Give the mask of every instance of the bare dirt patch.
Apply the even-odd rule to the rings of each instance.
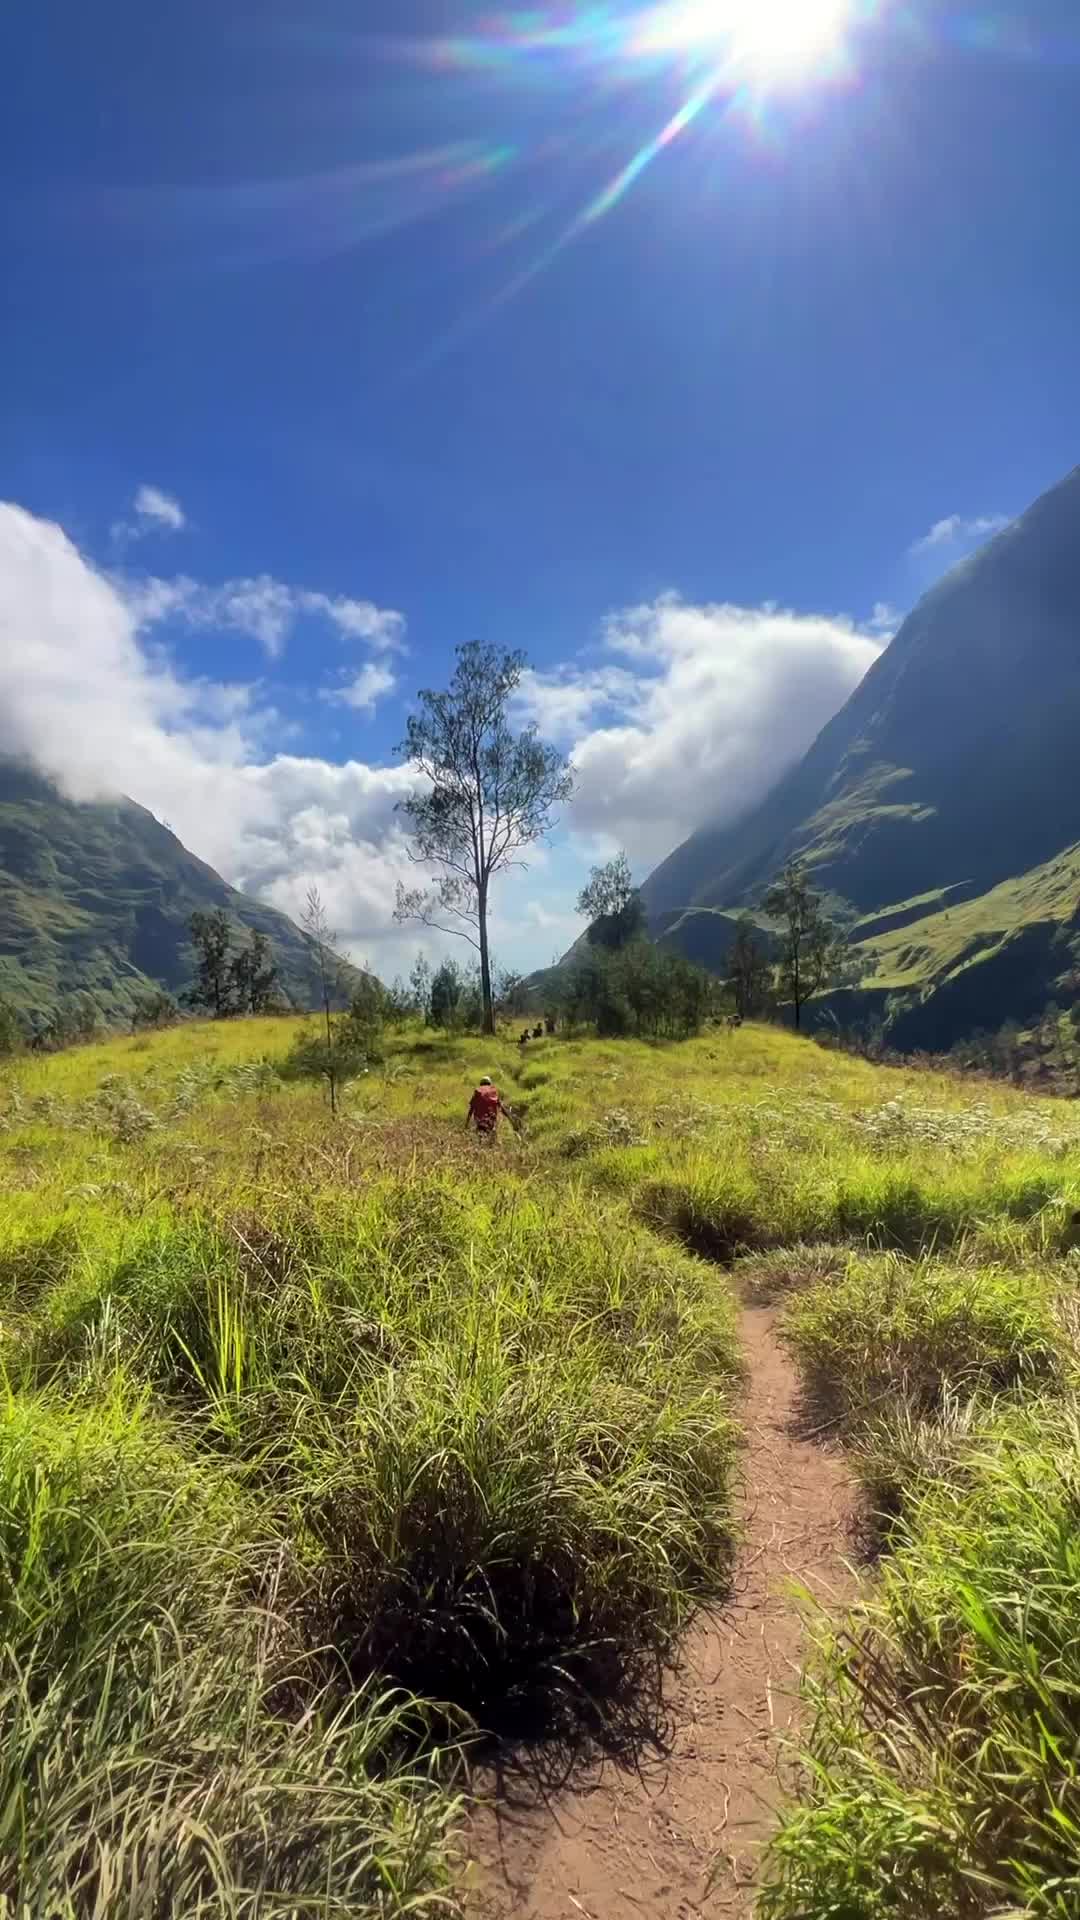
[[[847,1563],[855,1554],[856,1499],[847,1469],[828,1439],[801,1436],[798,1375],[776,1339],[773,1308],[748,1304],[741,1315],[741,1335],[748,1376],[742,1411],[747,1441],[740,1515],[742,1538],[731,1600],[721,1615],[691,1632],[680,1668],[666,1688],[658,1725],[630,1758],[605,1756],[582,1766],[567,1761],[562,1781],[550,1754],[484,1778],[468,1830],[467,1912],[477,1920],[688,1920],[699,1915],[731,1920],[751,1913],[758,1863],[784,1793],[782,1746],[794,1723],[807,1630],[792,1586],[805,1587],[832,1609],[852,1598],[855,1582]]]

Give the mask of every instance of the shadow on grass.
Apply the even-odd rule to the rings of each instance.
[[[678,1658],[679,1636],[658,1628],[643,1640],[636,1617],[646,1610],[630,1604],[606,1634],[568,1617],[569,1599],[555,1582],[539,1605],[534,1570],[527,1578],[508,1568],[498,1596],[498,1626],[487,1609],[461,1607],[425,1624],[414,1614],[410,1621],[385,1605],[363,1623],[338,1616],[333,1642],[355,1685],[372,1677],[434,1703],[450,1738],[460,1739],[463,1721],[469,1726],[469,1765],[498,1778],[500,1794],[516,1781],[527,1802],[539,1791],[558,1791],[602,1758],[635,1767],[647,1752],[663,1753],[669,1724],[664,1702],[665,1678]],[[731,1593],[735,1549],[730,1544],[718,1568],[707,1603],[710,1611],[721,1609]]]

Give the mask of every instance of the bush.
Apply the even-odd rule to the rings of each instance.
[[[404,1764],[401,1740],[409,1719],[401,1705],[369,1692],[342,1709],[299,1657],[284,1622],[267,1609],[269,1559],[220,1469],[185,1462],[165,1430],[115,1385],[108,1404],[85,1410],[9,1397],[0,1416],[0,1587],[0,1712],[6,1732],[0,1757],[0,1794],[8,1822],[0,1862],[0,1906],[11,1913],[102,1914],[122,1911],[134,1920],[317,1910],[335,1916],[403,1916],[443,1880],[438,1846],[452,1807],[433,1787],[430,1772]]]
[[[641,1036],[683,1039],[699,1031],[715,1001],[718,986],[712,977],[674,952],[639,938],[612,950],[593,944],[553,983],[562,1014],[570,1024],[591,1023],[600,1035],[615,1037],[631,1033]]]
[[[329,1081],[332,1076],[338,1088],[369,1070],[370,1058],[366,1036],[347,1029],[344,1016],[331,1016],[331,1037],[328,1041],[324,1025],[307,1027],[296,1034],[283,1061],[279,1063],[278,1071],[284,1080],[309,1079]]]
[[[131,1010],[131,1024],[133,1033],[160,1029],[177,1023],[182,1016],[179,1004],[173,995],[162,989],[149,989],[136,997]]]
[[[728,1480],[734,1442],[727,1401],[735,1370],[730,1301],[708,1274],[574,1197],[538,1208],[517,1196],[493,1205],[490,1168],[476,1189],[423,1179],[369,1182],[361,1193],[296,1203],[268,1218],[231,1215],[216,1223],[163,1214],[119,1245],[62,1252],[63,1276],[14,1349],[24,1373],[78,1387],[91,1356],[119,1351],[130,1374],[210,1458],[234,1460],[268,1500],[307,1570],[302,1610],[310,1642],[335,1646],[357,1683],[377,1674],[504,1719],[523,1705],[559,1711],[623,1687],[670,1642],[691,1607],[722,1588],[729,1536]]]
[[[1051,1378],[1061,1367],[1061,1338],[1046,1291],[1028,1275],[990,1268],[955,1268],[930,1259],[911,1264],[892,1254],[873,1259],[851,1261],[843,1275],[828,1279],[793,1297],[784,1313],[781,1334],[817,1397],[846,1414],[858,1413],[896,1393],[917,1416],[937,1412],[950,1392],[991,1394]]]

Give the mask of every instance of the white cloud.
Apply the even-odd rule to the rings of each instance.
[[[395,689],[397,682],[395,674],[383,662],[367,662],[356,675],[337,687],[323,690],[323,697],[332,702],[343,704],[355,710],[369,714],[373,713],[378,700]]]
[[[656,601],[612,615],[604,626],[604,650],[634,669],[602,659],[597,666],[531,677],[524,690],[526,708],[571,747],[579,783],[567,822],[574,830],[629,848],[635,871],[641,874],[705,821],[730,819],[750,807],[807,747],[857,684],[884,644],[882,632],[862,629],[846,618],[799,614],[773,606],[749,609],[728,605],[693,606],[667,594]]]
[[[87,562],[58,526],[0,502],[0,752],[27,755],[77,799],[126,792],[166,819],[185,844],[237,884],[295,914],[310,883],[317,883],[348,948],[391,970],[408,958],[416,943],[391,924],[396,881],[409,870],[395,804],[412,785],[408,769],[318,759],[268,750],[268,738],[280,739],[280,727],[255,690],[184,679],[165,658],[141,647],[135,613],[115,584]]]
[[[133,517],[116,521],[111,530],[113,541],[121,548],[151,533],[173,533],[181,531],[187,524],[186,514],[176,497],[155,486],[143,482],[136,491],[131,510]]]
[[[542,734],[564,741],[576,737],[601,715],[622,711],[633,701],[638,687],[637,676],[620,667],[602,666],[586,672],[565,666],[546,673],[528,669],[522,677],[516,703],[521,719],[535,723]]]
[[[871,633],[881,635],[887,639],[891,639],[903,621],[904,614],[888,602],[880,601],[875,603],[870,617],[866,624],[867,630]]]
[[[195,628],[236,631],[257,639],[271,658],[280,655],[299,618],[325,619],[345,640],[361,639],[380,651],[398,650],[404,645],[405,617],[396,610],[379,608],[372,602],[296,587],[264,574],[211,585],[182,574],[167,580],[153,576],[119,577],[115,582],[141,628],[166,620],[182,621]]]
[[[144,484],[137,489],[134,501],[134,512],[139,520],[152,522],[169,531],[181,531],[186,524],[186,516],[179,502],[175,497],[152,485]]]
[[[988,515],[968,517],[953,513],[935,522],[928,532],[912,544],[910,551],[915,556],[958,545],[982,541],[999,532],[1009,524],[1009,516],[998,513]]]

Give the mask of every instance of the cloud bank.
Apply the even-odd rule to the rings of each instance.
[[[571,744],[579,781],[572,816],[575,829],[627,847],[636,872],[644,873],[705,820],[733,818],[759,800],[841,706],[887,641],[888,623],[879,607],[865,630],[847,619],[794,613],[774,606],[750,609],[724,604],[693,606],[670,594],[611,616],[605,626],[602,653],[596,665],[530,675],[523,691],[523,710],[547,731]]]
[[[395,959],[401,941],[390,921],[396,881],[407,865],[394,805],[411,784],[407,770],[350,760],[340,764],[270,750],[281,723],[249,687],[183,679],[167,661],[140,645],[137,611],[116,584],[88,563],[58,526],[0,502],[0,752],[27,756],[78,800],[123,791],[152,809],[192,849],[235,883],[296,914],[308,885],[316,882],[349,948],[378,962],[384,945]]]

